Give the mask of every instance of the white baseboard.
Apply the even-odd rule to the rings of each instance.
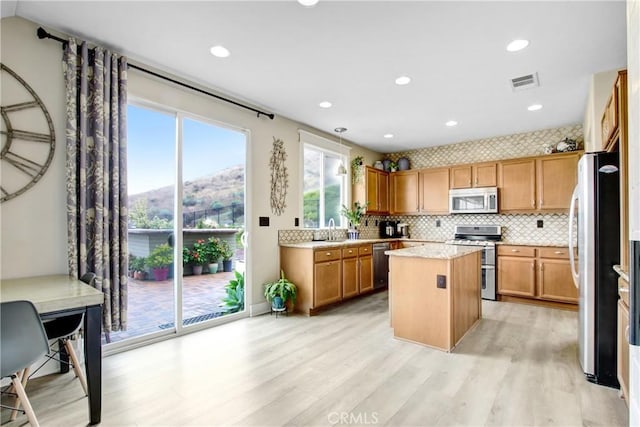
[[[252,304],[250,307],[250,317],[252,317],[268,313],[270,312],[270,304],[266,301],[261,303],[256,304]]]

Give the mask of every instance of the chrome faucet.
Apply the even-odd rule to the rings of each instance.
[[[328,224],[328,239],[329,241],[333,241],[335,238],[334,234],[336,230],[335,222],[333,218],[330,218]]]

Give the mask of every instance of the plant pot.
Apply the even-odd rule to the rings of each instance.
[[[210,274],[213,274],[218,272],[218,263],[211,263],[209,264],[208,265],[208,269]]]
[[[284,301],[281,297],[277,296],[275,297],[274,297],[271,303],[272,305],[272,309],[275,311],[282,311],[285,309],[285,305]]]
[[[232,260],[223,260],[223,271],[226,272],[231,272],[232,270]]]
[[[153,268],[153,272],[154,278],[157,281],[162,281],[167,280],[169,271],[169,267],[160,267],[158,268]]]
[[[359,239],[359,231],[354,229],[351,229],[347,231],[348,239],[352,240],[357,239]]]
[[[145,278],[145,272],[143,271],[137,271],[133,272],[133,278],[136,280],[144,280]]]
[[[192,271],[193,275],[201,275],[203,270],[203,265],[193,265],[192,267]]]

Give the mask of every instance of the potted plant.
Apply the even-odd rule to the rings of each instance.
[[[133,272],[133,278],[136,280],[146,280],[146,273],[145,269],[146,263],[146,258],[142,257],[132,256],[130,263],[130,268]]]
[[[194,275],[198,275],[202,274],[203,266],[208,263],[207,254],[206,244],[204,240],[198,240],[193,244],[193,248],[191,251],[191,256],[192,270]]]
[[[221,257],[220,250],[220,240],[211,236],[207,241],[205,245],[206,254],[206,258],[208,265],[209,273],[217,273],[218,269],[218,261]]]
[[[244,274],[237,271],[234,271],[235,278],[229,281],[225,287],[226,295],[222,300],[222,302],[218,305],[225,308],[225,313],[233,313],[245,310],[244,309]]]
[[[151,268],[156,281],[161,281],[166,280],[168,276],[169,268],[173,261],[173,249],[166,243],[155,247],[147,259],[146,264]]]
[[[234,252],[229,243],[230,242],[224,241],[220,241],[220,255],[223,260],[223,272],[232,272],[232,259]]]
[[[353,209],[349,209],[344,205],[342,205],[341,214],[349,221],[350,227],[348,230],[348,235],[349,239],[357,239],[359,235],[359,231],[357,229],[361,222],[365,214],[366,210],[366,204],[361,204],[357,201],[355,201]]]
[[[395,161],[391,161],[390,160],[389,167],[390,172],[396,172],[398,169],[398,165]]]
[[[277,281],[266,283],[264,293],[265,297],[271,304],[273,311],[284,311],[288,306],[290,310],[295,301],[297,296],[297,290],[296,285],[289,281],[285,276],[282,269],[280,277]]]

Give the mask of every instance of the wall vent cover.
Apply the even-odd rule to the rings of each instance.
[[[537,72],[530,74],[510,79],[511,86],[513,91],[519,91],[536,87],[539,87],[539,83],[538,76]]]

